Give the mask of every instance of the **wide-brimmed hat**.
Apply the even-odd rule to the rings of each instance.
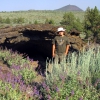
[[[62,28],[64,27],[59,27],[57,30],[57,32],[63,31],[63,32],[67,29]]]

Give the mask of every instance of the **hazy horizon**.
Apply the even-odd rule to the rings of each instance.
[[[100,10],[100,6],[98,5],[100,5],[98,0],[90,0],[92,1],[88,0],[81,1],[79,0],[74,0],[76,1],[72,0],[68,0],[70,1],[64,0],[61,1],[57,0],[51,0],[49,1],[45,0],[39,1],[41,0],[33,0],[35,1],[31,0],[15,0],[17,1],[13,0],[3,0],[1,1],[0,12],[3,11],[19,11],[23,10],[21,11],[26,10],[55,10],[63,7],[69,5],[74,5],[78,7],[84,11],[88,8],[88,7],[93,8],[96,6],[98,9],[99,10]]]

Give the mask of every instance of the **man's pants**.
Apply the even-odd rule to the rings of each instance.
[[[55,54],[54,63],[60,63],[63,62],[61,63],[66,62],[66,56],[63,52],[63,54]]]
[[[66,56],[63,52],[63,54],[55,54],[55,56],[53,60],[53,63],[58,64],[61,64],[66,63]],[[47,69],[48,72],[51,73],[52,73],[53,65],[50,63],[49,62]],[[61,65],[59,65],[59,66],[60,66]]]

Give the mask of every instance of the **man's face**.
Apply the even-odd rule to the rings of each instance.
[[[62,35],[63,37],[64,33],[63,31],[59,31],[58,33],[61,37]]]

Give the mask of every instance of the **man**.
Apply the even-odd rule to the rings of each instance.
[[[62,60],[63,62],[63,60],[66,56],[68,54],[69,46],[68,38],[65,36],[65,29],[62,28],[64,27],[59,27],[57,30],[57,36],[55,36],[55,37],[52,41],[52,45],[53,43],[52,48],[52,57],[55,58],[55,62],[60,63]]]

